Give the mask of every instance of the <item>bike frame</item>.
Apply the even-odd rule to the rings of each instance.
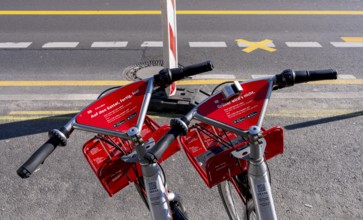
[[[135,148],[134,152],[121,158],[125,162],[130,162],[139,163],[141,166],[142,174],[145,185],[150,211],[152,215],[152,219],[159,220],[168,220],[172,219],[169,203],[170,200],[176,200],[179,198],[172,193],[168,195],[168,191],[164,182],[165,179],[161,171],[157,161],[150,161],[145,159],[146,149],[156,143],[148,143],[144,141],[141,135],[142,128],[145,120],[146,114],[150,101],[153,89],[154,79],[153,77],[143,80],[148,83],[138,118],[135,127],[129,128],[127,132],[123,132],[91,126],[79,123],[77,121],[78,114],[71,120],[65,126],[67,130],[71,131],[74,129],[106,135],[112,136],[132,141]],[[88,109],[87,107],[81,111],[81,113]]]
[[[266,163],[264,157],[264,151],[266,144],[261,134],[261,128],[267,107],[275,81],[275,77],[273,76],[244,82],[240,84],[242,88],[248,84],[266,79],[268,86],[261,110],[260,111],[258,120],[255,125],[250,126],[248,130],[243,130],[234,126],[232,126],[217,119],[205,116],[203,113],[200,113],[201,108],[208,109],[208,105],[207,102],[214,104],[222,104],[213,98],[220,94],[219,93],[205,100],[188,113],[188,118],[193,118],[204,123],[209,124],[234,133],[249,141],[248,146],[244,146],[243,148],[232,151],[231,154],[236,158],[246,160],[248,164],[248,178],[251,188],[251,192],[255,206],[257,216],[259,220],[270,219],[277,219],[269,179],[269,175]],[[228,104],[228,99],[224,101]]]

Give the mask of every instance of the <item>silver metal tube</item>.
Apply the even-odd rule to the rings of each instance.
[[[139,115],[136,127],[140,130],[138,131],[142,131],[142,129],[146,115],[151,98],[152,93],[153,89],[154,79],[153,77],[147,79],[148,83],[145,96],[144,97],[143,103],[140,111],[140,115]]]
[[[262,127],[263,120],[265,115],[269,100],[272,92],[273,84],[273,78],[269,78],[271,79],[268,79],[269,83],[269,86],[268,91],[266,95],[265,99],[261,112],[258,123],[257,122],[257,126]]]
[[[150,209],[152,215],[152,219],[159,220],[172,220],[172,216],[170,212],[169,205],[169,201],[167,195],[167,190],[164,186],[162,175],[158,164],[154,163],[153,164],[143,165],[141,166],[145,185],[145,188],[147,193],[147,197]]]
[[[130,138],[126,133],[115,131],[99,128],[88,126],[80,124],[79,124],[75,122],[73,125],[73,128],[76,129],[85,131],[89,132],[102,134],[105,135],[113,136],[126,139],[130,139]]]
[[[220,122],[214,120],[203,116],[197,113],[194,115],[197,120],[198,118],[198,120],[206,123],[209,124],[216,126],[220,128],[237,134],[243,137],[247,137],[248,136],[247,132],[233,127]]]
[[[271,186],[270,186],[268,173],[266,164],[264,160],[259,163],[250,162],[248,169],[248,178],[255,207],[258,218],[262,220],[267,219],[272,220],[277,219],[274,203],[271,190]]]
[[[267,166],[264,159],[263,154],[264,153],[261,149],[260,135],[261,129],[257,126],[252,126],[249,130],[250,159],[248,169],[248,177],[249,183],[251,187],[251,191],[256,210],[257,215],[259,220],[270,219],[277,219],[269,180],[269,176]]]

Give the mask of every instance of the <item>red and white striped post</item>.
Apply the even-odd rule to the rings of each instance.
[[[175,0],[161,0],[161,9],[162,7],[161,13],[162,21],[163,43],[163,64],[165,68],[174,68],[178,67],[177,39],[177,34],[176,13]],[[174,82],[166,91],[167,95],[170,96],[174,95],[176,92],[176,85]]]

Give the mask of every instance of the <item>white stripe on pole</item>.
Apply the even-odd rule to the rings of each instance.
[[[169,68],[174,68],[178,67],[178,61],[177,56],[178,58],[177,47],[177,34],[176,19],[176,15],[175,0],[161,0],[162,6],[161,4],[162,10],[162,21],[163,43],[163,55],[164,67]],[[170,96],[174,95],[176,91],[176,85],[174,82],[171,86],[166,89],[166,93]]]

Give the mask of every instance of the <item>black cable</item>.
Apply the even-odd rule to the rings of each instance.
[[[195,126],[197,129],[211,138],[215,141],[216,141],[220,143],[226,147],[229,148],[233,147],[232,143],[229,143],[225,141],[219,137],[209,130],[205,128],[199,124],[195,124]]]
[[[164,180],[163,184],[165,188],[166,186],[166,182],[167,184],[166,177],[164,170],[160,164],[158,163],[157,163],[162,172],[163,178]]]
[[[102,92],[101,93],[97,98],[97,99],[101,98],[104,94],[111,90],[120,88],[123,86],[114,86],[116,87],[112,87],[107,89]]]
[[[214,88],[211,94],[212,96],[216,90],[221,86],[228,83],[232,83],[235,81],[227,81],[222,83],[221,83]]]
[[[104,141],[114,147],[118,150],[122,152],[124,154],[122,155],[126,155],[126,154],[117,144],[112,142],[108,140],[102,136],[96,136],[94,137],[100,140]]]

